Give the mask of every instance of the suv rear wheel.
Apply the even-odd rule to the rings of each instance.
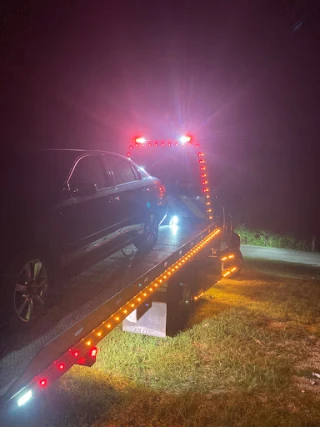
[[[139,239],[139,240],[134,243],[137,249],[141,251],[142,252],[146,252],[150,250],[154,247],[156,243],[158,238],[158,234],[159,226],[154,214],[150,214],[144,225],[144,229],[142,235]]]
[[[5,277],[6,295],[6,304],[5,311],[9,318],[9,323],[31,323],[39,317],[44,311],[47,300],[50,282],[49,263],[44,256],[40,256],[35,252],[29,252],[17,257],[9,269]]]

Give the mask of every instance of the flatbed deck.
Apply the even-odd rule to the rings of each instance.
[[[140,278],[146,282],[154,279],[161,269],[165,269],[167,260],[173,257],[176,262],[180,249],[193,244],[192,239],[200,239],[199,235],[207,232],[205,224],[198,225],[174,227],[166,226],[160,227],[158,242],[154,249],[144,257],[140,257],[132,245],[125,248],[126,256],[120,251],[111,256],[100,261],[70,280],[66,280],[63,284],[61,294],[58,301],[50,307],[44,317],[37,324],[15,331],[5,329],[1,331],[0,378],[0,396],[4,395],[13,383],[22,376],[37,355],[43,351],[50,351],[50,346],[63,338],[68,341],[66,331],[70,330],[69,339],[76,336],[75,328],[79,329],[79,325],[84,321],[83,333],[91,331],[101,317],[101,310],[104,309],[104,316],[112,315],[117,306],[123,303],[123,292],[127,289],[125,298],[132,297],[139,291],[138,287]],[[114,301],[108,307],[107,301]],[[119,295],[118,302],[115,297]]]

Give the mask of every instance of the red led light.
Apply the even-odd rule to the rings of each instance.
[[[75,357],[78,357],[80,353],[78,350],[76,350],[73,352],[73,356]]]
[[[171,146],[173,144],[170,142],[168,142],[168,146]]]
[[[200,144],[198,143],[194,146],[197,148],[201,147],[200,146]]]
[[[135,147],[139,147],[139,144],[137,143],[135,143]]]
[[[205,160],[201,159],[200,158],[199,163],[204,163],[204,161]]]
[[[190,147],[192,144],[192,142],[189,142]]]
[[[175,142],[175,146],[178,146],[179,144],[179,142]]]
[[[156,141],[154,145],[157,146],[158,146],[158,142]]]
[[[131,157],[131,152],[128,152],[127,155],[127,157]]]
[[[148,145],[150,148],[152,144],[149,142]]]
[[[59,364],[58,368],[60,369],[58,370],[62,370],[60,371],[64,370],[65,366],[64,362],[63,364],[62,362],[61,364]]]
[[[81,357],[78,361],[77,363],[80,364],[84,364],[86,362],[86,358],[85,357]]]
[[[97,355],[98,350],[97,347],[94,347],[90,349],[89,354],[91,357],[95,358]]]
[[[202,152],[198,152],[198,156],[204,156],[204,153]]]
[[[205,181],[202,181],[203,186],[204,185],[208,184],[208,181],[204,180]]]
[[[133,150],[133,146],[129,146],[129,149],[130,151]]]
[[[45,387],[47,384],[47,380],[45,379],[43,379],[39,381],[39,383],[41,387]]]
[[[165,144],[162,140],[161,145],[162,146],[166,145]]]
[[[210,190],[207,188],[203,188],[202,192],[203,191],[204,192],[208,192]]]

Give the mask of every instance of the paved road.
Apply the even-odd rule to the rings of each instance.
[[[252,258],[274,260],[296,263],[320,267],[320,253],[311,253],[286,249],[270,248],[255,246],[241,245],[241,250],[245,258]]]

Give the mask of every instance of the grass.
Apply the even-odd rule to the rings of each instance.
[[[291,235],[287,235],[276,233],[270,231],[264,230],[251,229],[243,226],[238,226],[235,231],[240,235],[241,241],[244,244],[257,246],[290,249],[302,251],[311,251],[312,247],[312,241],[300,240]]]
[[[76,366],[56,384],[47,395],[45,405],[33,414],[28,413],[29,421],[24,417],[23,425],[60,426],[76,427],[173,426],[199,427],[206,426],[302,426],[315,427],[320,425],[320,382],[312,373],[320,373],[320,270],[262,261],[246,261],[244,272],[238,280],[224,279],[210,289],[195,307],[185,331],[173,338],[160,339],[124,333],[117,328],[101,343],[98,361],[93,369]]]

